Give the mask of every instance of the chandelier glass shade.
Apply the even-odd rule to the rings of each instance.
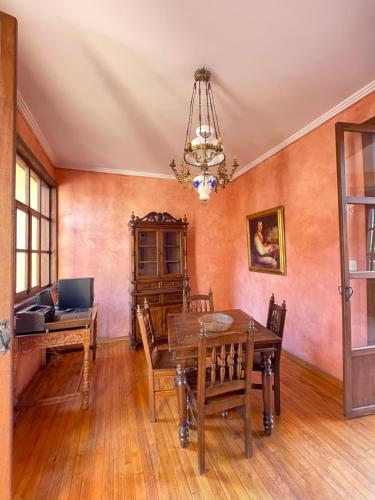
[[[238,160],[234,159],[231,171],[228,173],[226,166],[224,149],[219,127],[210,79],[210,71],[205,68],[199,68],[194,75],[194,81],[192,94],[182,162],[180,169],[177,169],[174,158],[171,161],[170,166],[179,182],[189,187],[193,187],[198,191],[200,201],[207,202],[212,191],[216,192],[220,188],[224,188],[230,181],[238,166]],[[195,130],[195,137],[192,137],[193,121],[197,126]]]

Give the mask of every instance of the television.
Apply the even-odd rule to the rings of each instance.
[[[51,292],[49,288],[45,290],[36,295],[35,300],[35,301],[37,305],[54,306],[54,302],[51,293]]]
[[[87,278],[58,279],[58,297],[59,295],[58,306],[58,310],[77,309],[86,309],[92,307],[94,296],[94,278]]]

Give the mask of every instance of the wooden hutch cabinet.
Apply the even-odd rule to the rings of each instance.
[[[143,305],[146,297],[149,304],[156,337],[160,339],[167,339],[167,314],[182,311],[183,296],[188,287],[187,266],[187,228],[188,224],[186,216],[182,219],[176,219],[168,213],[151,212],[142,218],[132,215],[128,225],[130,236],[131,275],[129,288],[130,302],[130,333],[131,345],[134,350],[141,341],[141,337],[136,315],[137,304]]]

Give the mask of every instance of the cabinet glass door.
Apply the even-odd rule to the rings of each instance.
[[[142,230],[138,232],[137,261],[137,275],[146,277],[153,276],[158,276],[158,256],[157,235],[157,231]]]
[[[181,273],[181,233],[178,231],[163,231],[162,235],[163,255],[163,275],[175,275]]]

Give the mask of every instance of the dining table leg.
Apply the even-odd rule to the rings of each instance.
[[[177,363],[175,380],[177,395],[178,406],[179,422],[179,438],[182,449],[187,446],[189,439],[189,429],[187,415],[187,388],[186,383],[187,383],[184,363]]]
[[[263,415],[263,422],[266,436],[270,436],[272,433],[273,425],[272,402],[272,368],[271,353],[263,352],[262,355],[262,376],[263,398],[263,404],[264,408]]]

